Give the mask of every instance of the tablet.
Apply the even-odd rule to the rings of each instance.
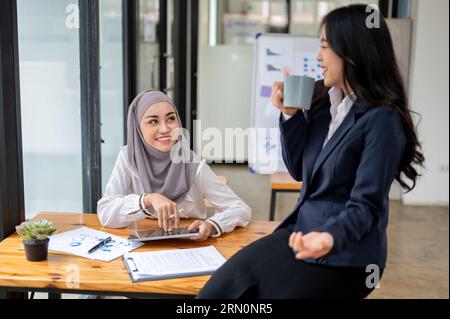
[[[187,227],[183,228],[180,228],[165,232],[163,229],[159,229],[140,231],[136,231],[128,237],[128,241],[134,242],[139,241],[144,241],[163,240],[167,239],[186,238],[190,238],[195,236],[199,234],[198,229],[192,230],[194,231],[189,231]]]

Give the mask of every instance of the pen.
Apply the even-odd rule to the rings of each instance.
[[[89,250],[88,253],[90,254],[95,251],[103,245],[107,243],[113,239],[111,237],[107,237],[109,238],[106,238],[101,241],[96,245]]]

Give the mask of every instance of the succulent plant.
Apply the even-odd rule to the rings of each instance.
[[[51,222],[44,220],[38,220],[36,221],[24,222],[20,225],[15,227],[18,234],[22,237],[22,240],[44,240],[53,234],[56,230]]]

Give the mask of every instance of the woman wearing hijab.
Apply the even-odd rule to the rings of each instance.
[[[218,237],[223,233],[231,232],[236,226],[245,227],[250,220],[251,210],[230,188],[222,183],[206,163],[193,153],[183,135],[178,133],[182,130],[180,119],[175,105],[164,93],[157,91],[146,91],[139,94],[130,106],[128,117],[128,145],[121,150],[102,199],[99,200],[97,210],[102,225],[111,228],[119,228],[126,227],[135,222],[147,218],[157,218],[160,227],[167,231],[171,228],[171,221],[178,227],[180,218],[193,218],[200,219],[191,224],[190,229],[199,229],[199,235],[192,239],[197,240],[205,240],[211,236]],[[206,220],[205,197],[219,213]]]

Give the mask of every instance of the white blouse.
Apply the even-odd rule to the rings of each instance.
[[[327,136],[324,142],[323,149],[329,141],[340,126],[344,121],[353,106],[356,99],[356,95],[352,92],[352,93],[343,98],[343,93],[341,89],[337,87],[332,87],[328,92],[330,99],[331,104],[330,109],[330,113],[332,118],[330,122]],[[289,120],[292,116],[282,113],[282,120],[285,121]]]
[[[179,214],[181,218],[205,219],[207,215],[204,201],[205,197],[212,205],[217,213],[209,219],[218,232],[216,238],[223,233],[232,232],[236,226],[244,227],[248,225],[251,215],[251,209],[226,185],[221,181],[203,159],[199,165],[195,179],[185,199],[178,205],[178,209],[184,211]],[[139,220],[149,217],[142,212],[134,215],[128,215],[134,211],[138,211],[140,207],[139,202],[140,196],[145,192],[141,181],[136,170],[129,164],[126,145],[120,152],[103,197],[98,201],[97,208],[98,217],[103,226],[111,228],[121,228],[126,227]]]
[[[343,98],[343,91],[337,87],[332,87],[328,93],[330,97],[331,106],[330,109],[330,113],[332,118],[329,125],[329,130],[326,139],[324,143],[324,147],[332,137],[337,130],[341,125],[350,111],[353,106],[356,99],[356,94],[352,93]]]

